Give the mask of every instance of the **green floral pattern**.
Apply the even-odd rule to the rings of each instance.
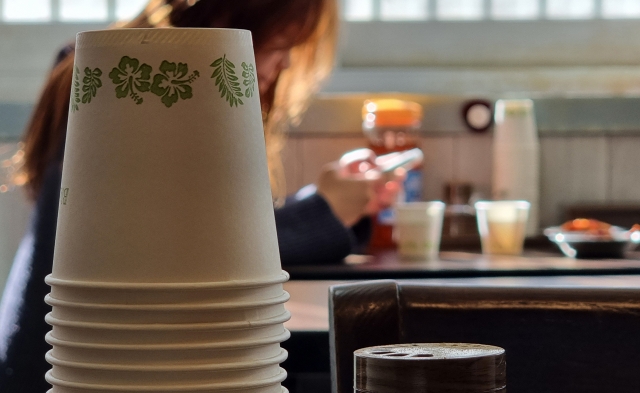
[[[72,93],[70,101],[70,108],[71,112],[75,112],[79,110],[79,103],[81,102],[80,95],[80,83],[78,73],[79,75],[79,70],[77,66],[74,66],[72,81]]]
[[[91,70],[88,66],[84,70],[85,75],[83,79],[83,85],[82,89],[83,93],[82,98],[82,103],[90,103],[92,98],[96,97],[97,91],[102,85],[100,77],[102,75],[102,71],[98,68]]]
[[[199,73],[196,69],[191,75],[187,76],[188,72],[188,65],[184,63],[173,63],[165,60],[161,64],[159,68],[160,73],[154,75],[152,84],[150,88],[151,92],[161,97],[162,102],[168,109],[180,99],[189,99],[193,96],[190,84],[199,77]]]
[[[244,103],[241,98],[243,95],[238,78],[235,73],[235,65],[227,59],[225,54],[224,56],[214,61],[210,66],[214,68],[214,71],[211,78],[215,78],[215,83],[221,93],[221,97],[224,97],[231,107],[245,104]]]
[[[249,63],[242,62],[241,65],[243,69],[242,75],[244,79],[243,84],[246,88],[244,95],[249,98],[254,95],[255,87],[255,81],[256,79],[255,74],[255,70],[253,64]]]
[[[113,68],[109,75],[110,78],[116,86],[115,90],[117,98],[123,98],[128,96],[138,104],[143,103],[143,98],[137,93],[148,92],[152,83],[150,82],[152,67],[145,63],[141,64],[138,59],[132,58],[127,56],[123,56],[120,61],[117,67]]]
[[[162,61],[157,72],[153,72],[152,66],[137,59],[129,56],[123,56],[116,67],[112,68],[108,75],[115,87],[115,94],[117,98],[130,98],[138,105],[144,102],[143,93],[151,93],[159,97],[165,107],[170,108],[180,100],[187,100],[193,97],[193,84],[200,75],[199,70],[194,70],[190,73],[188,64],[179,62]],[[236,72],[236,66],[224,55],[209,65],[214,68],[212,76],[220,93],[220,97],[225,98],[231,107],[244,105],[243,97],[250,98],[256,94],[256,70],[254,64],[243,62],[241,72],[242,82]],[[77,111],[80,103],[90,103],[102,86],[102,71],[98,68],[92,69],[88,66],[84,70],[83,86],[80,90],[79,69],[75,67],[71,104],[71,111]]]

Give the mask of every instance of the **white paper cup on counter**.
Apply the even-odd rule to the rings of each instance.
[[[122,283],[189,283],[264,280],[282,275],[276,233],[251,35],[249,31],[225,29],[116,29],[78,33],[75,51],[75,61],[52,276],[62,280]]]
[[[439,201],[433,201],[429,202],[411,202],[398,204],[395,208],[396,210],[396,221],[394,229],[394,239],[397,244],[400,257],[404,259],[415,260],[430,260],[437,259],[439,251],[444,214],[445,204]]]
[[[277,356],[281,351],[280,343],[290,338],[290,333],[286,330],[283,334],[249,344],[239,343],[235,345],[217,346],[209,344],[191,345],[187,347],[176,345],[109,345],[73,342],[56,339],[49,332],[45,338],[47,342],[52,345],[51,355],[58,359],[72,362],[138,365],[183,365],[228,363],[260,360]]]
[[[481,239],[482,251],[485,254],[512,255],[520,255],[522,252],[525,238],[528,214],[530,207],[530,203],[526,201],[480,201],[475,203],[478,227]]]
[[[279,384],[286,379],[287,374],[285,370],[281,368],[279,374],[273,377],[259,381],[243,381],[227,383],[217,383],[197,385],[192,384],[179,386],[175,385],[171,386],[155,384],[145,385],[122,385],[118,386],[110,384],[88,384],[62,380],[53,376],[51,370],[46,373],[45,378],[53,387],[49,392],[56,393],[124,393],[147,392],[151,393],[170,392],[201,393],[278,393],[287,391]]]
[[[45,318],[46,322],[52,326],[51,335],[55,338],[66,341],[110,345],[180,345],[186,347],[193,345],[207,344],[220,347],[259,343],[261,340],[284,335],[286,331],[283,324],[290,319],[290,313],[286,311],[283,315],[273,318],[257,321],[184,324],[116,324],[69,321],[55,318],[48,314]]]

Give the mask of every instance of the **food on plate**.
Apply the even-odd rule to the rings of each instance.
[[[594,219],[579,218],[572,220],[566,222],[561,225],[561,231],[566,232],[581,232],[587,234],[601,236],[609,236],[611,235],[610,231],[612,226],[610,224]]]

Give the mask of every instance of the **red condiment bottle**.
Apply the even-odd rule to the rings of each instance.
[[[378,156],[390,153],[403,151],[418,147],[418,132],[422,119],[422,108],[420,104],[410,101],[395,99],[374,99],[365,101],[362,111],[363,121],[362,126],[364,134],[368,137],[369,146]],[[373,231],[369,249],[391,248],[395,247],[392,237],[394,218],[393,209],[389,208],[380,212],[373,220]],[[421,165],[408,171],[398,200],[405,202],[417,201],[421,200],[422,178]]]

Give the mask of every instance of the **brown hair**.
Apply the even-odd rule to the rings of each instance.
[[[291,67],[283,71],[267,93],[261,96],[269,171],[274,199],[284,196],[284,173],[280,157],[284,141],[284,132],[290,123],[297,122],[309,103],[309,99],[329,73],[333,65],[338,21],[336,0],[151,0],[140,15],[119,27],[137,28],[170,26],[177,27],[224,27],[246,29],[252,32],[255,51],[259,50],[274,36],[293,26],[296,33],[292,38]],[[41,190],[45,169],[56,159],[66,135],[66,124],[69,105],[74,55],[70,54],[53,68],[25,132],[25,170],[27,177],[27,187],[31,197],[35,198]]]

